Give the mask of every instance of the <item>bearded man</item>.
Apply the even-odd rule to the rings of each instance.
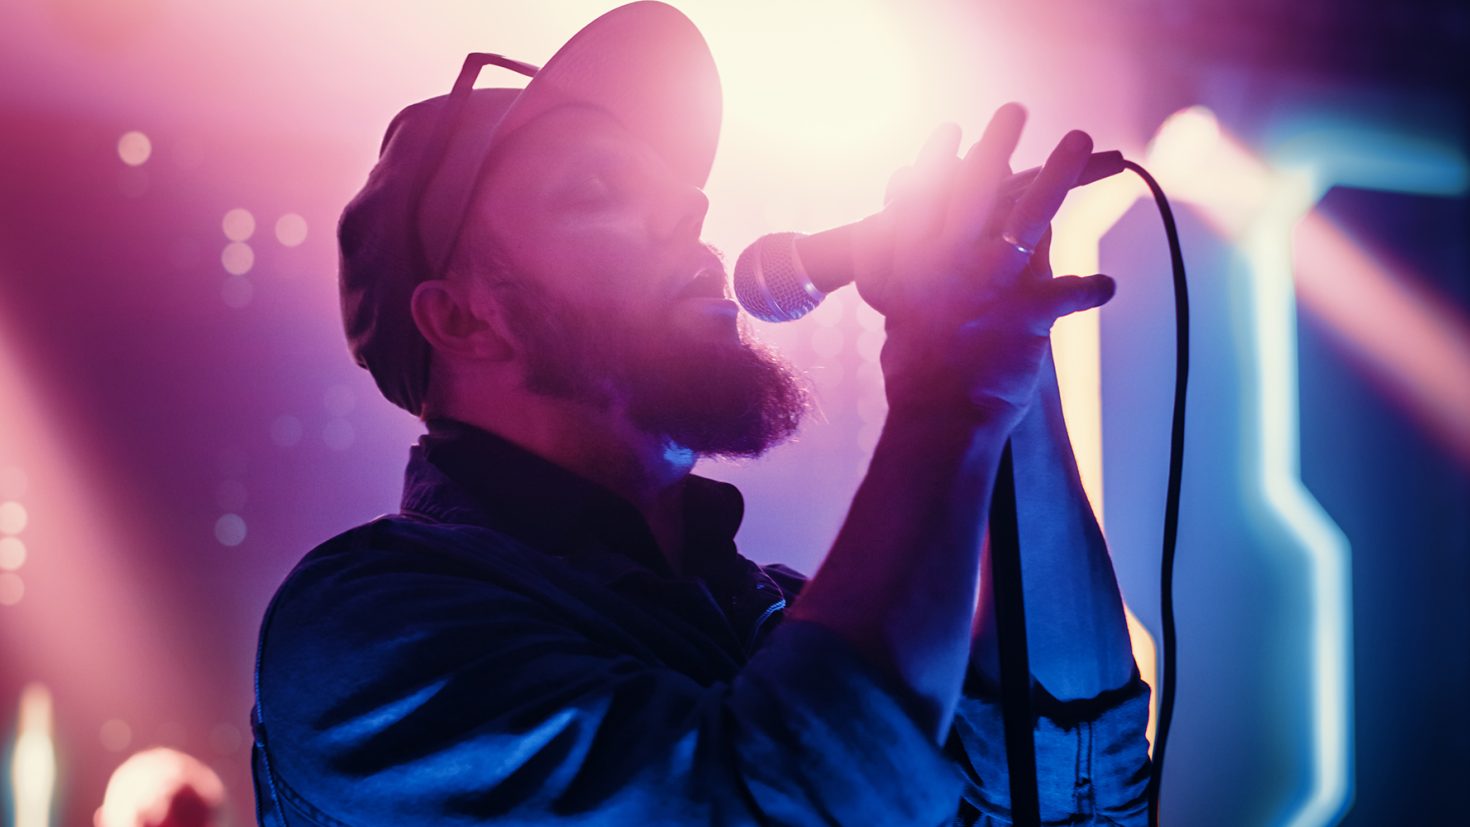
[[[1134,667],[1111,563],[1072,463],[1049,356],[1047,331],[1058,316],[1104,304],[1114,289],[1106,276],[1051,278],[1044,251],[1048,224],[1091,153],[1090,138],[1068,134],[1015,207],[995,198],[1024,116],[1006,106],[962,159],[956,128],[938,129],[867,236],[855,273],[862,297],[888,318],[882,363],[891,412],[846,521],[815,577],[748,561],[734,546],[743,503],[734,487],[690,474],[698,457],[758,455],[795,432],[807,401],[791,370],[749,340],[719,259],[700,239],[720,112],[718,77],[704,40],[684,16],[659,2],[616,8],[581,31],[540,70],[497,56],[472,55],[450,95],[409,106],[390,125],[377,166],[340,221],[342,303],[350,348],[389,400],[424,419],[428,432],[411,451],[401,512],[350,530],[311,551],[283,583],[262,624],[253,725],[257,806],[262,824],[1009,824],[1008,787],[996,687],[994,615],[982,551],[987,507],[1002,446],[1013,437],[1037,706],[1042,815],[1047,823],[1136,824],[1145,812],[1147,690]],[[472,88],[485,63],[535,75],[523,90]]]

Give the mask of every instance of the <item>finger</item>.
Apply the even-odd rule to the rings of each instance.
[[[937,128],[928,138],[902,188],[898,194],[897,235],[899,245],[912,244],[930,238],[939,231],[946,206],[954,168],[958,163],[957,153],[960,139],[960,129],[956,124],[946,123]]]
[[[1005,226],[1004,235],[1027,247],[1034,249],[1059,208],[1068,191],[1075,185],[1092,154],[1093,140],[1085,132],[1074,130],[1063,137],[1031,184],[1012,210]]]
[[[984,230],[996,198],[997,187],[1009,171],[1008,161],[1016,146],[1026,118],[1025,110],[1018,104],[1011,103],[1001,107],[992,117],[981,138],[969,150],[960,166],[946,219],[945,236],[956,243],[976,242],[984,238]]]
[[[1059,276],[1037,284],[1032,299],[1035,309],[1035,317],[1043,328],[1048,329],[1056,319],[1069,314],[1098,307],[1108,302],[1116,293],[1116,281],[1109,276],[1100,274],[1089,276]]]
[[[1052,267],[1049,256],[1053,233],[1049,224],[1037,244],[1029,259],[1026,270],[1030,277],[1039,281],[1053,278]]]

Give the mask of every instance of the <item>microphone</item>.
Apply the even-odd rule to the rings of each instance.
[[[753,317],[768,322],[792,321],[806,315],[831,292],[853,280],[853,236],[861,221],[814,234],[779,233],[763,236],[742,251],[735,266],[733,285],[737,300]],[[1124,158],[1119,150],[1093,153],[1078,179],[1076,186],[1088,184],[1124,171]],[[1036,167],[1012,175],[1000,183],[997,199],[1002,203],[1015,203],[1042,170]]]

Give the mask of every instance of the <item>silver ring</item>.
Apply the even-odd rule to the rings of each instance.
[[[1001,240],[1011,246],[1020,253],[1028,257],[1034,254],[1035,249],[1027,246],[1015,237],[1013,233],[1008,230],[1001,233]]]

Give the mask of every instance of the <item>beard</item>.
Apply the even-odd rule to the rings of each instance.
[[[739,320],[739,340],[731,343],[705,341],[650,314],[635,316],[615,312],[597,312],[524,282],[503,286],[499,296],[508,312],[507,323],[526,351],[528,391],[601,406],[625,399],[630,420],[638,429],[704,457],[756,457],[795,434],[809,406],[809,394],[787,362],[751,338],[744,319]]]

